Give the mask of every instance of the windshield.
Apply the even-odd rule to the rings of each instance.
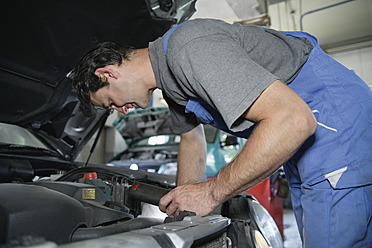
[[[28,146],[40,148],[48,149],[40,140],[31,133],[25,129],[18,126],[1,123],[0,124],[0,141],[1,143],[12,144],[22,146]]]

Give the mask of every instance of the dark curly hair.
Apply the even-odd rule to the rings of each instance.
[[[80,102],[80,107],[85,116],[90,116],[95,110],[95,109],[90,100],[90,94],[96,92],[100,89],[108,84],[108,82],[103,80],[95,75],[95,71],[99,68],[115,64],[119,66],[126,60],[129,61],[134,48],[129,46],[124,46],[111,42],[106,42],[98,44],[98,46],[90,51],[81,59],[76,67],[72,71],[69,76],[72,81],[73,90],[77,95]]]

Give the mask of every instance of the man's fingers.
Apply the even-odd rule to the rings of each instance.
[[[159,204],[159,209],[163,212],[170,216],[171,215],[177,215],[179,211],[178,206],[175,202],[174,199],[174,191],[171,191],[160,199]]]
[[[180,186],[174,189],[166,195],[161,198],[159,202],[159,209],[164,212],[168,215],[178,215],[180,211],[188,210],[194,212],[198,215],[205,215],[212,211],[215,206],[211,200],[211,196],[205,192],[203,190],[206,184],[204,183],[198,183],[194,184],[188,184]]]
[[[172,201],[173,195],[172,191],[170,192],[161,198],[159,202],[159,208],[162,212],[166,212],[168,206]]]
[[[171,216],[172,215],[177,215],[178,211],[179,213],[178,208],[178,207],[173,201],[166,209],[166,211],[167,215]]]

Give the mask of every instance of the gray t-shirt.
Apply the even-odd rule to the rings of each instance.
[[[193,113],[185,113],[185,107],[190,97],[202,99],[220,113],[229,128],[236,132],[250,128],[254,123],[240,117],[264,90],[277,79],[287,84],[291,82],[307,59],[312,49],[311,44],[305,39],[294,39],[276,31],[256,26],[242,26],[238,24],[229,24],[219,20],[197,19],[182,24],[173,32],[168,41],[166,56],[162,45],[166,34],[162,37],[149,44],[150,57],[155,75],[157,86],[161,89],[170,109],[175,133],[183,133],[191,130],[199,124]]]

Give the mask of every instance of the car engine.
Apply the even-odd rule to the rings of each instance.
[[[268,246],[259,246],[255,235],[259,234],[266,245],[269,241],[259,227],[259,223],[254,220],[250,201],[255,200],[248,196],[238,196],[224,203],[208,216],[200,217],[191,212],[184,211],[178,216],[167,216],[159,211],[157,206],[160,198],[175,186],[174,177],[141,171],[133,171],[126,168],[107,166],[94,166],[90,165],[67,171],[61,176],[54,175],[46,178],[40,178],[30,182],[4,182],[0,184],[0,247],[119,247],[142,247],[146,246],[161,247],[270,247]],[[30,173],[17,171],[18,175]]]

